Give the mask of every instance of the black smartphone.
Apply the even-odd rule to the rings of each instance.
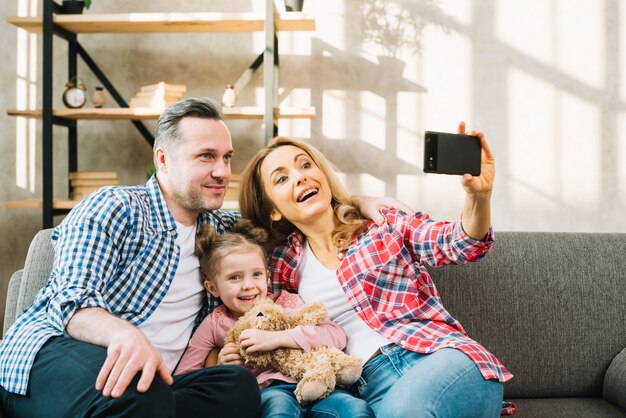
[[[424,138],[424,172],[428,173],[449,174],[461,175],[468,173],[474,176],[480,175],[481,151],[480,138],[468,135],[439,132],[426,131]]]

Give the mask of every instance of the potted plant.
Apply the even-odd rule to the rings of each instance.
[[[378,45],[385,53],[381,56],[396,59],[402,49],[412,54],[421,52],[421,33],[426,26],[431,23],[437,24],[436,18],[440,13],[438,0],[422,0],[418,2],[411,0],[398,0],[394,1],[382,0],[365,0],[359,3],[364,18],[363,37],[365,41]]]
[[[91,0],[63,0],[61,9],[64,14],[80,14],[83,12],[83,8],[89,8],[91,4]]]

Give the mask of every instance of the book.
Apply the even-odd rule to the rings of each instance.
[[[165,94],[165,92],[154,91],[140,91],[133,96],[133,98],[143,99],[146,98],[152,99],[153,98],[157,98],[168,99],[179,100],[184,95],[181,93]]]
[[[87,179],[108,179],[117,180],[117,171],[77,171],[75,172],[70,172],[69,175],[70,180]]]
[[[76,193],[83,194],[89,194],[103,187],[104,187],[109,185],[104,185],[102,186],[84,186],[72,187],[72,192],[76,194]]]
[[[134,108],[164,108],[178,101],[178,100],[153,99],[140,99],[132,98],[129,104],[129,107]]]
[[[86,186],[96,187],[100,187],[108,185],[118,185],[120,184],[119,180],[115,179],[78,179],[74,180],[71,180],[71,184],[73,187]]]
[[[185,93],[187,90],[187,86],[184,84],[177,84],[162,82],[158,82],[158,83],[147,85],[140,87],[140,92],[155,91],[176,92],[181,93]]]

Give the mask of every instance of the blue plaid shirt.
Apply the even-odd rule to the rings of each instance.
[[[148,318],[164,297],[175,274],[179,260],[179,247],[176,242],[177,234],[175,223],[154,176],[144,186],[128,187],[105,187],[94,193],[77,205],[53,232],[52,241],[55,251],[53,270],[47,284],[37,295],[32,305],[19,316],[0,344],[0,383],[7,391],[26,395],[30,371],[36,355],[45,342],[52,337],[64,335],[67,323],[78,308],[99,307],[137,326]],[[220,234],[231,228],[239,218],[238,212],[217,211],[203,213],[197,221],[201,224],[210,223]],[[216,306],[216,301],[208,294],[207,302],[196,320],[199,321]]]

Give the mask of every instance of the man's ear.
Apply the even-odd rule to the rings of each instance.
[[[212,281],[208,280],[205,280],[204,282],[204,286],[206,290],[210,293],[216,298],[220,297],[219,296],[219,291]]]
[[[273,208],[270,213],[270,218],[271,220],[276,222],[280,220],[281,220],[282,216],[280,212],[275,208]]]
[[[157,172],[162,172],[167,173],[167,161],[169,157],[169,155],[167,155],[167,152],[164,147],[160,146],[154,151]]]

